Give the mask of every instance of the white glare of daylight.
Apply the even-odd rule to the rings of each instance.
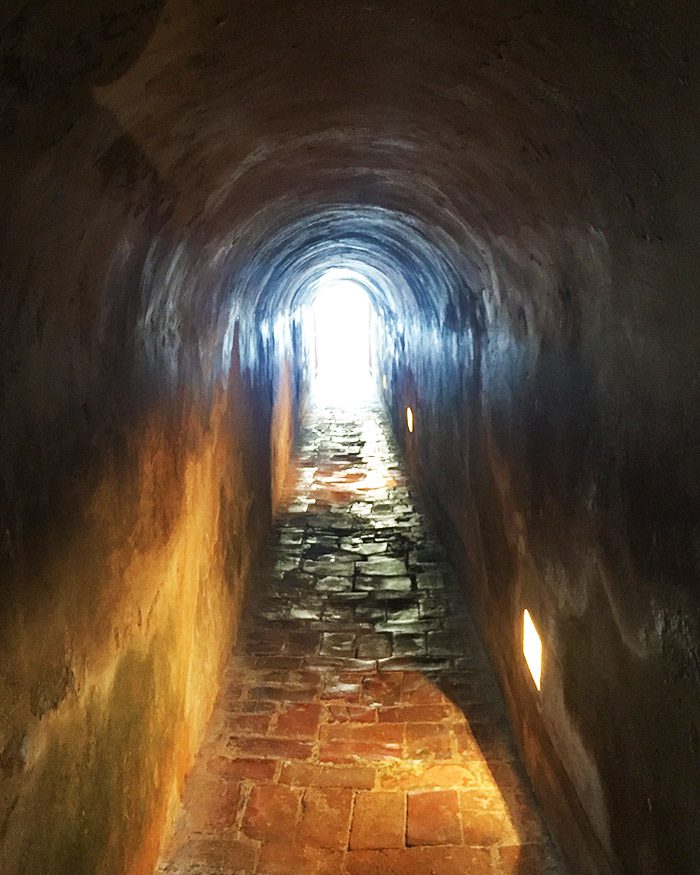
[[[529,611],[525,608],[523,616],[523,653],[537,690],[540,691],[541,687],[542,653],[542,642],[530,615]]]
[[[414,415],[411,407],[406,407],[406,413],[407,427],[409,432],[413,434],[414,426]]]
[[[322,283],[310,306],[306,324],[311,333],[312,354],[315,360],[313,392],[318,403],[340,406],[352,405],[367,400],[373,390],[370,373],[371,363],[371,345],[370,334],[372,305],[367,294],[359,284],[350,280],[337,280],[327,283]]]

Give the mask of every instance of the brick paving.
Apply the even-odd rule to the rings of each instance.
[[[466,609],[465,599],[405,480],[389,428],[380,410],[370,407],[348,412],[320,408],[312,411],[301,441],[295,480],[277,525],[267,567],[248,603],[244,635],[232,659],[206,739],[188,780],[173,836],[158,869],[159,875],[212,875],[372,875],[378,873],[429,875],[558,875],[564,871],[521,772],[497,688]]]

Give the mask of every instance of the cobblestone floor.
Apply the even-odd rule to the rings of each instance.
[[[388,426],[379,410],[369,407],[349,413],[319,408],[308,420],[298,458],[298,476],[276,529],[269,565],[248,605],[246,632],[233,658],[205,742],[189,778],[172,839],[158,870],[161,875],[255,873],[262,875],[373,875],[377,873],[452,875],[564,873],[520,770],[494,680],[479,644],[461,592],[406,483]]]

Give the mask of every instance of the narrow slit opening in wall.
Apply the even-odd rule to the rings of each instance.
[[[310,364],[311,390],[314,401],[322,405],[344,407],[365,403],[376,394],[373,377],[373,328],[376,316],[370,297],[360,283],[345,279],[319,281],[318,288],[307,308],[304,320]]]

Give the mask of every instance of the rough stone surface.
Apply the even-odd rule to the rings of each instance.
[[[279,871],[354,873],[384,872],[489,873],[517,872],[520,860],[537,861],[551,874],[564,872],[519,767],[499,696],[455,578],[402,476],[384,417],[373,407],[348,413],[316,408],[307,423],[299,456],[301,470],[314,469],[311,477],[299,479],[286,497],[286,506],[307,505],[306,512],[283,512],[277,525],[267,573],[261,575],[250,602],[245,637],[229,664],[230,685],[224,688],[204,746],[187,781],[185,797],[169,847],[159,867],[159,875],[188,875],[195,841],[205,839],[244,848],[237,872],[268,874]],[[357,618],[365,603],[356,603],[349,617],[327,621],[320,635],[309,632],[316,620],[287,610],[317,601],[321,613],[335,594],[322,585],[327,569],[319,566],[302,587],[291,569],[277,572],[275,564],[284,553],[304,567],[321,542],[325,552],[339,521],[351,543],[335,547],[351,554],[350,592],[356,591],[362,557],[379,539],[384,557],[408,576],[412,586],[399,603],[382,608],[387,622],[437,596],[445,604],[450,621],[440,619],[434,635],[440,635],[441,665],[426,655],[383,668],[385,648],[393,649],[394,633],[373,633],[371,623]],[[359,499],[391,511],[395,523],[378,529],[374,515],[348,516],[348,511]],[[430,593],[418,587],[421,551],[430,551],[434,578]],[[367,640],[382,640],[381,657],[359,659],[357,652]],[[363,590],[372,604],[384,601],[379,577],[375,589]],[[336,554],[324,552],[324,565]],[[333,501],[324,497],[332,485]],[[480,709],[489,704],[488,718]]]
[[[700,8],[696,0],[440,0],[235,0],[3,0],[0,11],[0,871],[149,875],[214,699],[256,549],[282,492],[285,462],[308,362],[300,342],[299,311],[328,267],[356,272],[377,304],[377,373],[410,467],[467,589],[531,776],[561,845],[587,874],[695,872],[700,855],[700,723],[698,265]],[[352,670],[379,658],[393,671],[430,656],[427,634],[441,631],[440,578],[429,555],[419,549],[405,564],[426,598],[413,620],[378,628],[378,614],[400,606],[407,576],[382,578],[383,599],[332,573],[336,599],[270,606],[270,615],[306,629],[289,635],[287,651],[303,656],[331,623],[355,621],[395,640],[390,658],[359,651]],[[393,530],[403,505],[361,501],[318,538],[305,560],[322,564],[326,549],[350,549],[348,515],[372,513],[379,534]],[[536,695],[521,658],[522,609],[530,609],[545,641],[542,693]],[[352,678],[338,678],[320,698],[355,689]],[[356,562],[387,553],[384,536]],[[318,653],[315,670],[346,657]],[[406,435],[406,406],[414,410],[415,431]],[[299,567],[293,579],[303,587],[313,575]],[[299,530],[289,530],[287,546],[300,546]]]

